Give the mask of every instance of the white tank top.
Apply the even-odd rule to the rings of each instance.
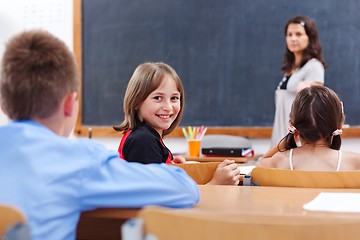
[[[342,159],[342,154],[340,150],[338,152],[338,159],[337,164],[336,171],[339,171]],[[289,160],[290,170],[294,170],[293,167],[293,161],[292,157],[293,153],[293,149],[290,149],[290,153]]]

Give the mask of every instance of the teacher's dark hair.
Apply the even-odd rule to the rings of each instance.
[[[325,69],[327,66],[324,59],[322,51],[322,47],[321,43],[319,39],[318,32],[315,23],[309,17],[305,16],[296,16],[289,19],[285,26],[284,32],[286,37],[289,24],[301,24],[304,28],[307,35],[309,39],[309,44],[307,48],[303,52],[302,56],[302,60],[299,67],[304,66],[306,62],[313,58],[318,59],[323,65]],[[286,47],[284,55],[283,65],[281,69],[285,73],[290,72],[294,66],[295,62],[295,57],[293,53]]]

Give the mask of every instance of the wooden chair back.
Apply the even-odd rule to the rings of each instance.
[[[222,213],[212,214],[208,213],[151,207],[140,210],[139,217],[144,220],[144,231],[146,235],[155,235],[157,240],[166,240],[170,239],[175,240],[195,240],[204,239],[208,240],[229,239],[277,240],[280,239],[305,240],[312,240],[325,239],[329,240],[358,239],[360,232],[359,223],[359,219],[334,219],[310,217],[306,218],[290,216],[286,217],[282,216],[278,216],[234,215]]]
[[[11,227],[16,225],[17,224],[21,223],[25,224],[26,223],[26,219],[24,215],[16,208],[12,206],[6,205],[0,205],[0,236],[4,235]]]
[[[319,188],[360,188],[360,171],[349,171],[333,172],[311,171],[304,171],[292,170],[268,168],[257,167],[252,170],[251,175],[251,181],[252,185],[267,186],[286,187]]]
[[[185,170],[188,175],[193,178],[196,183],[200,185],[208,183],[212,178],[215,171],[220,163],[218,162],[205,162],[203,163],[199,163],[179,164],[173,164],[173,166],[176,166],[181,168]]]

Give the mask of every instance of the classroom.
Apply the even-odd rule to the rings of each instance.
[[[359,235],[360,209],[357,203],[360,198],[360,171],[319,172],[315,171],[293,171],[271,168],[269,172],[255,166],[271,148],[271,139],[275,110],[274,92],[283,75],[281,69],[285,47],[284,25],[291,16],[305,15],[314,20],[320,37],[327,66],[324,85],[335,92],[340,98],[345,119],[341,126],[341,152],[360,154],[360,109],[356,106],[360,99],[360,82],[358,78],[360,67],[360,30],[358,25],[360,2],[351,0],[345,3],[339,0],[305,0],[300,2],[255,0],[192,0],[188,1],[166,0],[137,0],[133,1],[115,0],[15,0],[0,3],[0,57],[5,51],[5,45],[12,36],[24,30],[42,28],[62,40],[74,55],[79,73],[80,89],[78,93],[79,111],[70,139],[89,140],[104,145],[107,150],[118,151],[122,133],[112,129],[124,119],[123,105],[126,87],[136,67],[143,62],[164,62],[173,67],[181,78],[186,98],[183,116],[179,126],[162,140],[171,154],[183,156],[189,164],[174,164],[184,170],[197,184],[200,200],[190,208],[169,208],[162,206],[128,207],[102,207],[82,212],[76,230],[76,239],[115,239],[132,240],[155,239],[234,239],[251,237],[257,239],[357,239]],[[219,184],[209,184],[217,169],[224,159],[234,159],[241,176],[239,186],[226,186]],[[252,155],[205,155],[200,151],[212,137],[216,137],[214,149],[224,148],[227,152],[246,147],[226,146],[230,142],[247,142],[246,149],[252,150]],[[199,152],[195,157],[189,156],[188,133],[206,127]],[[0,108],[0,128],[12,122]],[[4,232],[0,218],[0,239]],[[27,219],[22,216],[17,221],[27,223]]]

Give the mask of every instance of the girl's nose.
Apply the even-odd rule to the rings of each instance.
[[[172,108],[171,103],[169,102],[164,102],[163,107],[162,105],[162,110],[166,111],[170,111]]]

